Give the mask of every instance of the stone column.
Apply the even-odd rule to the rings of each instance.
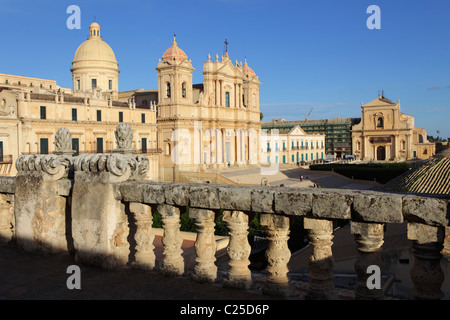
[[[355,270],[357,274],[357,281],[356,298],[360,300],[378,300],[383,298],[383,294],[382,290],[377,288],[371,289],[367,287],[367,281],[370,274],[367,273],[368,267],[372,265],[376,266],[382,269],[382,263],[380,251],[383,244],[384,230],[383,231],[384,225],[376,223],[367,223],[351,221],[351,232],[354,236],[359,254],[358,258],[355,264]]]
[[[215,214],[213,211],[205,209],[190,208],[189,213],[189,217],[195,219],[195,224],[197,227],[197,238],[195,242],[196,260],[195,258],[196,264],[194,269],[193,280],[201,282],[214,282],[217,278],[217,267],[215,264],[216,259],[215,256],[217,247],[214,234],[215,221],[214,223]]]
[[[169,276],[178,276],[184,274],[184,260],[182,255],[183,251],[181,247],[183,242],[183,238],[180,229],[180,209],[177,207],[169,205],[158,205],[158,212],[161,214],[164,232],[162,240],[164,247],[164,256],[161,268],[162,273]]]
[[[135,266],[140,269],[149,270],[153,270],[155,267],[155,259],[154,246],[153,242],[155,237],[152,227],[153,219],[150,206],[145,204],[132,202],[129,205],[130,211],[133,215],[134,222],[136,226],[136,231],[134,237],[136,244],[135,251]]]
[[[244,212],[238,211],[224,211],[223,216],[223,221],[227,222],[230,235],[230,241],[227,250],[230,259],[228,263],[230,267],[228,271],[227,277],[224,281],[224,286],[242,289],[249,289],[252,285],[252,280],[251,273],[248,267],[250,263],[249,258],[251,250],[251,246],[248,242],[248,217]]]
[[[290,285],[290,280],[288,276],[288,264],[291,257],[291,253],[287,245],[289,230],[289,218],[285,216],[273,214],[261,214],[261,225],[266,226],[266,233],[269,243],[266,252],[266,256],[268,263],[267,270],[268,272],[265,285],[263,288],[263,292],[267,294],[281,296],[288,296],[292,295],[292,289]]]
[[[411,272],[411,276],[414,286],[412,293],[412,298],[416,300],[440,300],[444,295],[441,289],[442,284],[444,280],[444,275],[441,268],[441,251],[443,247],[444,235],[444,228],[431,226],[417,223],[408,223],[408,239],[412,240],[413,246],[414,263]]]
[[[307,299],[316,300],[331,300],[336,298],[333,281],[334,275],[333,270],[334,260],[332,255],[333,223],[331,220],[326,220],[306,218],[304,220],[304,228],[308,230],[309,241],[311,248],[311,254],[309,264],[310,269],[309,274],[311,280],[309,286],[309,291],[306,297]]]

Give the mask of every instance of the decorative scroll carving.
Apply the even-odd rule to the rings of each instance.
[[[55,142],[57,150],[58,151],[72,151],[72,136],[70,132],[67,128],[62,127],[57,130],[55,137]]]
[[[113,154],[84,154],[76,157],[74,165],[75,171],[89,172],[93,173],[100,172],[107,172],[118,178],[122,181],[131,180],[138,180],[143,179],[146,177],[149,167],[149,159],[141,155],[136,156],[128,155],[124,155],[117,153]]]
[[[18,158],[15,163],[18,174],[22,174],[26,173],[37,172],[42,173],[43,179],[52,180],[58,180],[64,177],[68,177],[68,172],[70,167],[73,163],[73,159],[71,156],[63,155],[55,155],[23,155]]]
[[[133,133],[132,129],[130,125],[125,123],[122,123],[117,126],[115,133],[116,142],[118,150],[119,149],[131,149],[133,137]]]

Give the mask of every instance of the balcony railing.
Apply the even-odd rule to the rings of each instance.
[[[229,270],[222,280],[224,286],[246,289],[253,288],[252,274],[248,266],[251,249],[247,237],[251,213],[261,213],[261,224],[266,227],[267,251],[267,272],[262,290],[263,294],[288,296],[293,294],[288,265],[291,254],[287,244],[290,230],[290,217],[303,216],[311,250],[309,265],[310,282],[306,298],[315,299],[335,299],[336,294],[333,278],[333,225],[335,221],[349,220],[359,254],[356,266],[357,282],[356,299],[383,299],[383,292],[379,289],[367,290],[368,266],[381,265],[380,253],[384,240],[384,227],[389,224],[407,222],[408,226],[407,238],[411,240],[415,262],[411,271],[411,277],[414,284],[413,299],[439,299],[443,296],[441,286],[444,280],[440,264],[444,238],[444,228],[449,225],[447,210],[449,199],[363,191],[268,187],[253,187],[199,184],[134,182],[110,183],[89,182],[85,177],[79,182],[76,175],[74,180],[56,181],[60,197],[71,198],[71,234],[79,261],[112,268],[129,263],[131,241],[133,241],[133,259],[137,267],[147,270],[159,270],[163,275],[180,276],[186,273],[181,247],[180,214],[189,206],[189,217],[194,219],[197,230],[195,267],[190,272],[193,280],[203,282],[215,282],[220,279],[215,261],[216,243],[214,239],[215,217],[221,213],[229,231],[229,243],[227,249],[229,260]],[[15,193],[16,210],[20,210],[22,201],[32,201],[22,196],[28,194],[24,188],[34,188],[34,185],[23,185],[26,179],[17,180],[14,187],[14,178],[0,178],[0,193]],[[155,234],[152,228],[152,217],[156,211],[162,216],[164,256],[161,261],[156,261],[153,241]],[[36,234],[31,239],[50,241],[58,241],[48,231],[52,229],[47,225],[48,229],[34,228]],[[102,225],[96,223],[97,215],[102,223],[112,226],[101,233]],[[15,233],[19,238],[23,233],[18,222]],[[61,209],[63,217],[66,209],[65,204]],[[134,225],[136,229],[130,230],[127,225]],[[64,232],[60,239],[66,239]],[[90,214],[95,211],[96,217]]]

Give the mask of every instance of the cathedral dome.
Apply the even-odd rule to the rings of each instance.
[[[245,77],[252,79],[253,78],[257,75],[256,74],[248,65],[246,59],[242,67],[242,71]]]
[[[90,35],[87,40],[80,45],[76,51],[73,62],[74,66],[81,62],[105,62],[114,66],[117,67],[118,65],[115,55],[112,49],[100,36],[100,27],[98,23],[95,22],[90,25]]]
[[[184,51],[178,47],[174,35],[174,39],[171,47],[167,49],[163,55],[162,59],[169,62],[175,61],[180,62],[184,60],[187,60],[188,58]]]

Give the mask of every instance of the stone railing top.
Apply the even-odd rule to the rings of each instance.
[[[449,199],[415,195],[353,190],[333,189],[299,188],[218,185],[182,183],[130,182],[125,182],[118,185],[117,196],[126,201],[153,204],[165,204],[194,207],[215,210],[220,209],[242,211],[248,211],[328,219],[350,219],[354,221],[381,223],[401,223],[405,221],[420,223],[435,226],[449,226]]]

